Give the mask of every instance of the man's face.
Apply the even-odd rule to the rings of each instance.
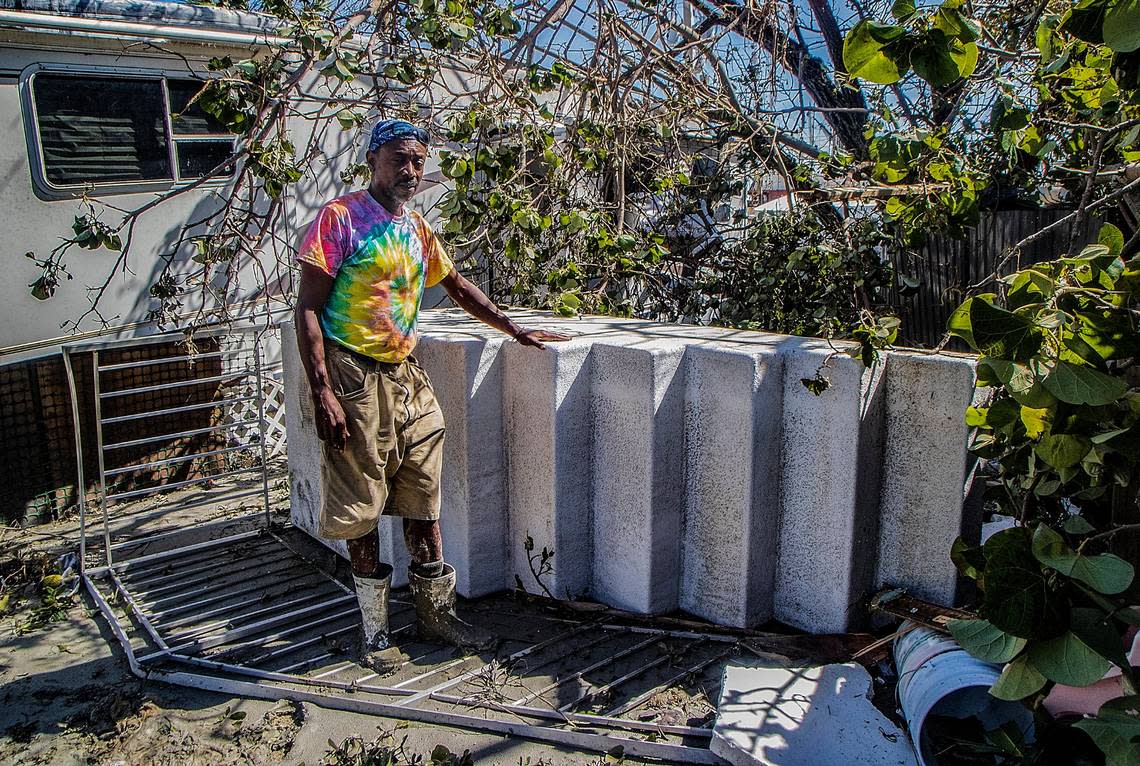
[[[415,139],[400,139],[387,142],[373,151],[367,152],[366,159],[372,171],[370,186],[372,190],[400,204],[406,203],[414,194],[422,178],[427,155],[427,148]]]

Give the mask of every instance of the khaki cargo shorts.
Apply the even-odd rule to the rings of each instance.
[[[325,493],[319,526],[321,536],[334,539],[355,539],[375,530],[381,513],[426,521],[439,519],[441,500],[440,485],[445,427],[443,416],[425,371],[412,356],[397,364],[382,363],[349,350],[332,341],[325,340],[326,364],[333,389],[346,415],[350,437],[343,452],[322,442],[322,471]]]

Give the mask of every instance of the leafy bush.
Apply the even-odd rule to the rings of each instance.
[[[1036,708],[1054,684],[1085,686],[1100,680],[1113,665],[1120,669],[1128,698],[1106,705],[1099,717],[1076,723],[1105,751],[1109,763],[1136,763],[1140,755],[1137,677],[1123,650],[1124,631],[1140,624],[1140,593],[1133,564],[1112,551],[1140,530],[1135,518],[1140,460],[1140,391],[1136,387],[1135,360],[1140,357],[1140,256],[1123,260],[1124,239],[1117,227],[1105,225],[1097,242],[1073,256],[1038,265],[1006,277],[1003,293],[978,295],[964,302],[950,320],[950,330],[980,354],[977,385],[989,391],[986,404],[968,409],[967,422],[976,429],[972,450],[997,464],[1001,483],[1000,506],[1019,523],[994,535],[980,548],[957,541],[951,554],[961,573],[977,582],[982,594],[979,619],[950,623],[951,631],[968,652],[981,659],[1006,665],[990,694],[1006,700],[1025,700]]]
[[[878,250],[885,240],[873,221],[867,219],[850,221],[826,220],[812,208],[802,205],[786,215],[766,216],[746,229],[742,241],[717,248],[699,271],[686,306],[686,313],[698,317],[712,310],[714,322],[736,327],[800,335],[820,335],[847,334],[859,321],[861,307],[871,308],[877,290],[889,284],[891,272]]]

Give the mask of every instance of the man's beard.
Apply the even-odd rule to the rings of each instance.
[[[408,183],[398,183],[393,186],[391,190],[391,196],[395,199],[402,203],[408,202],[415,194],[419,185],[418,181]]]

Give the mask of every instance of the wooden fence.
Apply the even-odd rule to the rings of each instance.
[[[961,302],[968,287],[984,280],[993,273],[1009,274],[1030,264],[1060,258],[1068,246],[1072,227],[1061,225],[1024,249],[1019,256],[998,267],[1009,247],[1072,212],[1064,209],[1002,211],[982,214],[980,223],[963,240],[933,235],[924,246],[911,250],[896,250],[888,253],[889,261],[899,278],[904,275],[919,282],[918,290],[912,295],[900,294],[901,279],[897,278],[889,293],[889,304],[903,320],[899,341],[901,345],[928,347],[938,344],[944,335],[949,316]],[[1077,238],[1082,245],[1095,239],[1100,222],[1086,219]],[[951,344],[951,348],[965,350],[964,344]]]

